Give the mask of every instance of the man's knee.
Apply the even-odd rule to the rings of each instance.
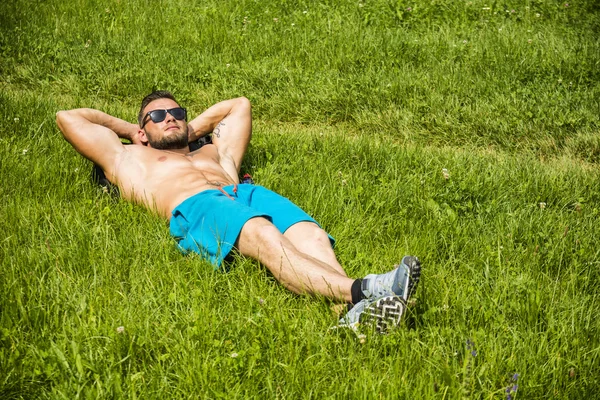
[[[320,245],[330,247],[331,245],[330,238],[329,240],[329,235],[321,228],[316,225],[311,230],[308,237],[311,242]]]
[[[300,246],[322,246],[331,247],[329,236],[323,229],[313,222],[304,221],[296,224],[291,227],[285,232],[285,236],[289,237],[293,242]]]

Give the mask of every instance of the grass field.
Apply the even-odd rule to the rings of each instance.
[[[600,393],[600,8],[596,1],[517,0],[513,1],[383,0],[301,2],[281,1],[30,1],[5,0],[0,24],[0,399],[140,398],[353,398],[595,399]],[[261,184],[288,197],[308,211],[337,239],[336,254],[352,277],[389,270],[405,253],[420,256],[424,269],[415,304],[401,326],[386,336],[370,333],[362,340],[347,332],[328,329],[338,322],[326,299],[297,296],[283,289],[258,263],[238,256],[227,273],[217,273],[199,256],[181,256],[160,217],[107,194],[90,182],[90,163],[80,157],[62,137],[54,121],[56,111],[78,107],[94,107],[134,122],[141,98],[154,89],[170,89],[194,116],[219,100],[246,95],[253,103],[254,134],[243,168]]]

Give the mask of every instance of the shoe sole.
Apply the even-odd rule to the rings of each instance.
[[[406,291],[407,294],[405,300],[407,302],[416,290],[420,279],[421,270],[421,266],[420,262],[417,257],[408,256],[403,258],[402,263],[408,268],[409,274],[408,285]],[[409,257],[411,262],[407,263],[404,260]]]
[[[399,325],[405,308],[405,302],[399,297],[392,295],[380,298],[367,306],[361,314],[359,318],[360,324],[366,324],[374,325],[377,332],[382,334],[387,332],[391,328]]]

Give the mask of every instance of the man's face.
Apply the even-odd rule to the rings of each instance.
[[[157,149],[168,150],[182,149],[188,146],[188,127],[185,120],[177,120],[170,113],[166,113],[166,117],[163,121],[155,123],[151,119],[147,114],[149,111],[158,110],[165,110],[175,108],[180,106],[174,101],[166,98],[155,100],[148,104],[144,110],[144,118],[145,124],[143,130],[150,146]]]

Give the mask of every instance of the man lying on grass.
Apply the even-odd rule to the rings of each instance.
[[[407,301],[416,288],[420,274],[420,264],[416,257],[406,256],[394,270],[385,274],[367,276],[363,279],[350,279],[337,260],[332,247],[334,240],[306,213],[287,199],[260,186],[239,183],[240,166],[251,137],[251,105],[246,98],[231,99],[216,104],[188,123],[186,112],[168,91],[155,91],[143,99],[138,118],[139,126],[92,109],[77,109],[57,112],[57,123],[64,136],[80,154],[99,165],[113,184],[117,185],[123,197],[152,209],[170,221],[170,231],[184,251],[194,251],[206,257],[218,268],[234,246],[242,255],[258,259],[283,286],[296,293],[317,294],[354,305],[340,321],[340,325],[355,329],[359,324],[374,323],[378,331],[383,332],[399,323]],[[213,132],[213,143],[190,153],[188,143]],[[135,145],[125,146],[119,138],[129,139]]]

